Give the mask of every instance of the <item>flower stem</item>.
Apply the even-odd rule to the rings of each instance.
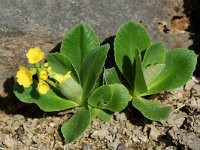
[[[55,83],[51,80],[49,79],[44,80],[50,85],[56,89],[58,89],[58,88]]]

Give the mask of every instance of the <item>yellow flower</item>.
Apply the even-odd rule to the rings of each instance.
[[[27,54],[26,55],[27,59],[28,57],[28,62],[31,64],[35,64],[42,60],[44,57],[44,52],[41,51],[40,48],[36,47],[34,48],[30,48]]]
[[[47,68],[48,67],[48,63],[47,62],[42,65]]]
[[[33,82],[32,77],[33,74],[26,68],[24,67],[20,67],[18,73],[17,71],[16,77],[18,78],[17,83],[18,81],[19,85],[21,85],[25,88],[29,87]]]
[[[40,80],[37,87],[39,92],[39,93],[44,94],[46,94],[50,89],[49,85],[45,82],[41,80]]]
[[[52,69],[51,67],[48,67],[47,70],[48,73],[50,73]]]
[[[66,79],[71,77],[70,73],[72,72],[70,71],[69,71],[65,74],[67,75],[56,74],[54,77],[55,80],[60,84]]]
[[[47,71],[43,70],[39,72],[39,79],[46,80],[48,77],[48,75]]]

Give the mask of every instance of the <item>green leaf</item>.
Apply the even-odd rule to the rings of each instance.
[[[73,142],[76,138],[77,138],[85,131],[88,126],[90,122],[90,113],[88,109],[84,107],[81,107],[73,116],[62,125],[61,130],[62,133],[65,139],[66,144]]]
[[[83,90],[80,84],[79,84],[72,78],[68,78],[66,79],[61,83],[59,87],[60,87],[60,91],[62,94],[63,95],[68,99],[78,103],[81,104],[82,98]]]
[[[59,96],[53,91],[51,90],[46,94],[45,95],[41,95],[37,92],[36,87],[37,89],[37,83],[35,80],[32,85],[28,88],[23,88],[23,86],[22,86],[17,83],[15,84],[14,91],[15,95],[23,102],[28,103],[34,103],[38,105],[43,111],[49,112],[54,111],[58,111],[67,109],[72,108],[80,105],[72,101],[70,101]]]
[[[98,80],[99,76],[103,69],[104,63],[109,49],[109,45],[107,44],[102,46],[101,46],[89,52],[89,53],[85,59],[82,66],[81,75],[81,81],[83,89],[83,97],[86,98],[89,96],[93,89],[95,85],[95,84]]]
[[[150,65],[160,64],[164,64],[165,60],[166,54],[165,48],[163,43],[159,42],[156,43],[152,45],[146,50],[143,61],[143,67],[145,68]]]
[[[112,115],[113,113],[107,110],[103,110],[96,108],[92,107],[88,107],[90,108],[90,113],[91,121],[97,117],[103,121],[106,122],[111,121],[112,117]]]
[[[147,86],[145,80],[142,67],[140,52],[139,53],[138,49],[136,49],[136,53],[135,60],[136,58],[135,65],[136,69],[135,78],[134,87],[134,91],[133,95],[137,97],[138,96],[139,96],[143,93],[147,92],[148,90],[147,91]]]
[[[133,66],[135,55],[135,48],[137,48],[141,51],[143,51],[147,49],[151,43],[151,41],[148,33],[146,29],[139,23],[132,21],[130,21],[125,23],[121,26],[116,34],[116,37],[114,41],[115,60],[117,65],[119,69],[124,75],[129,82],[132,87],[133,85],[134,79],[134,75]]]
[[[129,94],[129,92],[123,85],[119,84],[108,84],[110,85],[105,85],[100,87],[94,91],[88,99],[88,104],[96,108],[109,110],[114,112],[117,111],[121,111],[127,107],[128,103],[131,99],[131,97]]]
[[[121,83],[116,71],[114,67],[113,68],[105,69],[104,68],[104,72],[103,76],[106,84],[113,84],[117,83],[120,84]]]
[[[14,92],[17,98],[23,102],[28,103],[34,103],[36,99],[37,100],[38,100],[40,96],[38,92],[36,90],[37,86],[37,82],[35,80],[32,85],[30,87],[26,88],[24,88],[24,87],[20,85],[16,82],[14,86]]]
[[[165,106],[157,102],[143,99],[137,99],[133,98],[132,103],[133,106],[137,109],[147,118],[151,120],[157,121],[161,120],[166,119],[168,118],[172,110],[171,106]]]
[[[195,53],[194,52],[187,49],[173,49],[166,54],[166,65],[165,67],[159,75],[148,87],[149,92],[144,94],[144,95],[148,95],[161,92],[162,91],[174,89],[184,85],[191,77],[195,68],[197,61],[197,57]]]
[[[63,40],[61,44],[61,53],[69,57],[72,63],[80,76],[81,68],[84,58],[88,55],[89,51],[90,51],[96,48],[100,45],[97,37],[95,33],[91,27],[85,23],[81,22],[81,23],[77,25],[67,32],[64,36]]]
[[[147,85],[147,87],[152,83],[161,72],[165,66],[165,64],[158,64],[154,65],[151,65],[145,69],[143,69],[144,73],[145,80]]]
[[[39,99],[34,102],[41,108],[39,109],[41,109],[47,112],[58,111],[59,111],[75,107],[79,106],[79,104],[75,102],[68,100],[65,99],[56,95],[56,93],[51,90],[46,94],[45,95],[41,95]]]
[[[74,68],[69,58],[66,56],[60,53],[52,53],[48,54],[47,60],[50,67],[52,67],[52,70],[57,73],[63,74],[63,75],[67,73],[69,71],[71,71],[71,74],[74,79],[79,82],[80,80],[77,74],[77,73]]]

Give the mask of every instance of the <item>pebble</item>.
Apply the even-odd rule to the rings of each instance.
[[[8,148],[12,148],[16,146],[17,143],[14,139],[8,138],[6,139],[2,142],[3,144],[4,145]]]

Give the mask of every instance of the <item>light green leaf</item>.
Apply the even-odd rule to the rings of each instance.
[[[110,85],[106,85],[102,86],[94,91],[88,99],[88,104],[96,108],[109,110],[114,112],[117,111],[121,111],[127,107],[128,103],[131,99],[131,97],[129,94],[129,92],[123,85],[119,84],[108,84]]]
[[[151,41],[148,33],[146,29],[139,23],[133,21],[129,21],[129,22],[124,23],[119,29],[116,34],[116,37],[114,41],[115,60],[117,65],[119,69],[124,75],[129,82],[132,87],[133,85],[134,79],[134,75],[133,66],[135,55],[135,48],[137,48],[140,50],[138,51],[143,51],[147,49],[151,43]]]
[[[158,42],[154,44],[149,47],[148,48],[145,53],[143,61],[143,66],[145,69],[148,65],[163,64],[164,64],[165,60],[166,54],[165,48],[163,43],[159,42]]]
[[[69,58],[66,56],[60,53],[51,53],[49,54],[48,55],[47,60],[50,67],[52,67],[52,70],[57,73],[63,74],[64,75],[69,71],[71,71],[71,74],[74,79],[79,82],[80,80],[77,74],[77,73],[74,68]]]
[[[106,84],[112,84],[119,83],[120,84],[121,83],[117,73],[114,67],[113,68],[105,69],[104,68],[104,72],[103,76]]]
[[[37,87],[37,83],[35,80],[32,85],[28,88],[23,88],[23,86],[22,86],[17,83],[15,85],[14,92],[18,99],[19,98],[22,102],[29,103],[33,103],[37,104],[40,108],[41,109],[47,112],[56,111],[64,110],[67,109],[72,108],[80,105],[72,101],[70,101],[59,96],[53,91],[51,89],[47,94],[41,95],[39,94],[36,89]]]
[[[66,79],[61,83],[59,87],[60,87],[60,91],[64,97],[65,96],[68,99],[78,103],[81,104],[82,98],[83,90],[80,84],[79,84],[72,78],[68,78]]]
[[[139,53],[138,49],[136,49],[136,53],[135,60],[136,58],[135,65],[136,69],[135,78],[134,87],[134,91],[133,95],[137,97],[141,95],[141,94],[147,92],[147,90],[148,92],[147,87],[144,76],[143,71],[141,60],[140,51]]]
[[[91,107],[89,107],[90,113],[91,121],[97,117],[103,121],[106,122],[111,121],[112,117],[112,115],[113,113],[107,110],[102,110],[97,108]]]
[[[137,109],[147,118],[151,120],[157,121],[161,120],[166,119],[168,118],[172,110],[171,106],[165,106],[157,102],[143,99],[137,99],[133,98],[132,103],[133,106]]]
[[[165,66],[165,64],[157,64],[155,65],[151,65],[149,66],[145,69],[143,69],[144,73],[145,80],[147,85],[147,87],[152,83],[161,72]]]
[[[61,44],[61,53],[69,57],[72,63],[80,76],[81,69],[84,58],[88,55],[89,51],[90,51],[96,48],[100,45],[96,35],[92,28],[90,26],[83,22],[80,23],[68,31],[64,36],[63,40]]]
[[[73,116],[62,125],[61,130],[62,133],[65,139],[66,144],[73,142],[76,138],[77,138],[85,131],[88,126],[90,122],[90,113],[88,109],[84,107],[81,107]]]
[[[103,69],[104,63],[109,49],[109,45],[107,44],[102,46],[101,46],[89,52],[89,53],[85,59],[82,66],[81,75],[81,81],[83,89],[83,98],[85,98],[85,99],[89,96],[93,89],[95,85],[95,84],[98,80],[99,76]]]
[[[174,49],[166,53],[166,65],[165,67],[159,75],[148,87],[149,92],[144,94],[144,95],[148,95],[161,92],[162,91],[174,89],[184,85],[191,77],[195,68],[197,61],[197,57],[195,53],[194,52],[187,49]]]

